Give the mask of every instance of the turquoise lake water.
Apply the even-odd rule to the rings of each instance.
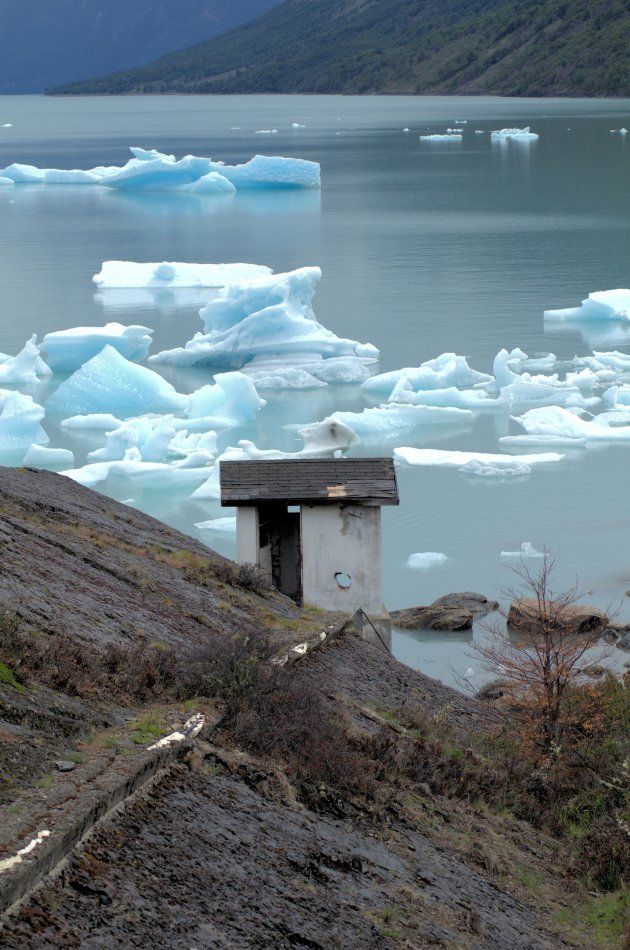
[[[105,259],[264,263],[278,272],[319,264],[324,274],[313,303],[319,321],[339,335],[373,343],[381,349],[381,371],[414,365],[448,351],[466,355],[474,368],[489,372],[497,350],[519,346],[532,356],[552,350],[560,359],[615,348],[630,353],[630,330],[617,323],[545,332],[544,309],[576,306],[589,292],[630,286],[630,138],[609,132],[630,124],[630,101],[383,97],[187,97],[60,99],[0,96],[0,167],[15,161],[62,169],[125,163],[130,145],[208,156],[233,164],[259,153],[301,157],[321,162],[322,193],[243,193],[228,197],[111,193],[103,188],[23,186],[0,190],[0,351],[15,354],[31,333],[106,322],[139,323],[154,328],[154,350],[182,345],[201,326],[195,304],[174,298],[146,300],[123,294],[96,294],[91,279]],[[389,609],[425,603],[448,591],[475,590],[496,598],[516,581],[501,553],[529,540],[557,557],[556,588],[578,583],[594,604],[619,610],[619,619],[630,622],[630,509],[627,501],[630,443],[570,449],[561,463],[534,469],[529,477],[497,483],[438,468],[399,468],[400,508],[383,510],[384,600]],[[283,426],[316,421],[337,408],[361,409],[367,404],[357,387],[336,387],[320,392],[271,396],[256,425],[222,434],[221,446],[247,436],[263,448],[299,449],[294,432]],[[233,557],[236,548],[230,536],[198,532],[195,523],[224,515],[217,503],[133,490],[134,504]],[[466,669],[466,637],[399,633],[393,645],[399,658],[450,681],[452,667]],[[519,431],[506,413],[478,417],[464,430],[420,430],[404,445],[500,452],[499,437]],[[508,126],[530,126],[540,137],[532,144],[492,144],[488,131]],[[101,440],[51,431],[52,444],[73,448],[79,465]],[[162,369],[182,392],[212,380],[209,371]],[[465,121],[461,145],[428,143],[418,137]],[[407,567],[408,555],[427,551],[444,552],[449,560],[425,572]],[[132,496],[130,485],[110,483],[105,490],[123,501]],[[392,442],[359,447],[364,454],[391,453]]]

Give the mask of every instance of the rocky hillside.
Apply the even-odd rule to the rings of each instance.
[[[591,713],[587,762],[557,773],[513,743],[509,710],[467,697],[399,663],[383,648],[358,639],[343,618],[299,608],[270,588],[254,569],[237,566],[159,522],[57,475],[23,469],[0,468],[0,943],[7,948],[155,946],[177,950],[184,947],[381,950],[452,946],[481,950],[553,950],[562,947],[619,947],[630,910],[622,875],[630,865],[624,830],[612,818],[623,807],[621,760],[626,761],[630,708],[623,686],[612,680],[587,697]],[[286,664],[274,661],[307,640]],[[562,832],[567,815],[576,831],[571,837]]]
[[[59,83],[79,80],[98,74],[142,65],[165,53],[219,34],[266,12],[277,0],[132,0],[3,0],[1,5],[0,54],[0,94],[37,93]]]
[[[142,68],[55,90],[65,94],[186,92],[193,93],[493,94],[508,96],[630,96],[630,70],[626,61],[630,35],[630,0],[446,0],[296,0],[288,0],[255,21],[225,35],[165,57]]]

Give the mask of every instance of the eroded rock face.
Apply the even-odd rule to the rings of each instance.
[[[391,612],[391,617],[395,626],[405,629],[419,629],[457,631],[471,629],[474,619],[498,608],[498,602],[487,599],[484,595],[471,592],[447,594],[434,601],[431,605],[408,608]]]
[[[610,626],[606,613],[598,608],[586,605],[574,605],[550,611],[547,621],[568,633],[579,634],[591,633],[598,630],[602,632]],[[507,618],[508,627],[524,629],[533,624],[539,619],[539,608],[536,600],[528,598],[522,598],[512,602]]]

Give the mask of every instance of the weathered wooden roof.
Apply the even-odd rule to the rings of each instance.
[[[395,469],[392,458],[317,459],[224,461],[220,463],[221,505],[226,506],[250,505],[267,502],[284,502],[288,504],[320,504],[340,502],[379,505],[397,505],[399,501]]]

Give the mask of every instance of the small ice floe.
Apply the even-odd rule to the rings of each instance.
[[[475,675],[475,671],[472,667],[468,667],[464,673],[463,672],[463,677],[468,680],[472,679]]]
[[[491,140],[497,142],[513,141],[522,142],[529,142],[538,140],[539,135],[530,131],[530,127],[522,128],[507,128],[491,131]]]
[[[263,129],[259,130],[256,130],[255,134],[277,134],[279,130],[275,129]]]
[[[435,133],[433,134],[419,136],[420,141],[437,142],[460,142],[464,139],[461,133]]]
[[[103,262],[100,272],[92,276],[92,281],[101,289],[142,289],[147,288],[153,290],[195,288],[220,288],[230,284],[268,275],[273,272],[268,266],[248,263],[206,264],[179,262],[142,262],[109,260]]]
[[[411,130],[407,127],[403,128],[402,131],[406,133],[410,131]]]
[[[196,523],[195,527],[200,530],[205,530],[223,534],[236,534],[236,517],[224,517],[220,518],[212,519],[202,522]]]
[[[11,123],[4,123],[2,127],[5,128],[9,128],[13,126],[13,124]]]
[[[422,466],[432,466],[456,468],[465,473],[479,475],[501,475],[501,476],[529,474],[532,465],[558,462],[564,457],[560,454],[553,452],[512,456],[506,454],[470,452],[451,450],[421,449],[412,447],[397,447],[393,453],[395,463]]]
[[[307,127],[303,124],[297,122],[293,122],[292,124],[292,128],[296,129],[301,128],[305,128]]]
[[[447,555],[437,552],[419,552],[410,555],[407,560],[407,566],[411,568],[423,570],[428,570],[434,567],[444,564],[448,559]]]
[[[545,556],[544,552],[539,551],[533,546],[532,542],[527,541],[521,543],[520,550],[512,552],[508,551],[501,551],[500,557],[511,558],[540,558]]]

